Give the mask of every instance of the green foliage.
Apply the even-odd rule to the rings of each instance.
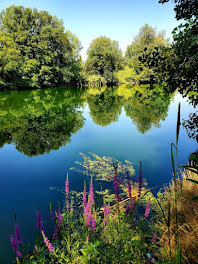
[[[88,56],[85,67],[88,74],[89,75],[98,75],[105,78],[107,84],[111,84],[116,83],[115,72],[122,68],[123,61],[122,57],[122,53],[120,49],[119,50],[118,42],[114,41],[113,42],[110,38],[104,37],[99,37],[92,41],[89,48],[87,52]]]
[[[166,66],[165,76],[170,76],[164,80],[168,83],[169,89],[172,89],[172,91],[178,88],[180,92],[185,95],[192,91],[197,92],[198,86],[197,88],[198,78],[197,72],[198,64],[198,21],[198,11],[197,1],[175,0],[175,6],[176,18],[179,20],[184,18],[184,22],[174,29],[173,33],[173,37],[174,41],[171,48],[172,52],[176,55],[172,58],[170,58],[164,62]],[[161,3],[168,2],[168,0],[162,0]]]
[[[197,16],[198,13],[197,2],[196,0],[174,0],[175,4],[175,8],[174,9],[176,13],[176,16],[177,20],[184,19],[189,19],[193,16]],[[169,0],[160,0],[159,3],[164,3],[169,2]]]
[[[36,244],[36,249],[19,261],[24,264],[37,263],[91,263],[121,263],[136,264],[145,263],[149,260],[157,260],[156,254],[159,250],[157,243],[153,238],[153,233],[156,232],[154,224],[152,221],[153,211],[151,210],[149,217],[145,217],[144,214],[146,206],[146,203],[134,197],[134,208],[133,213],[126,210],[129,204],[128,198],[129,197],[123,194],[123,199],[124,203],[116,204],[115,201],[115,194],[106,223],[105,224],[104,207],[92,208],[92,214],[96,219],[96,230],[93,230],[92,226],[86,226],[86,217],[83,213],[83,205],[77,206],[77,204],[73,213],[66,210],[62,213],[63,221],[59,226],[59,236],[55,239],[50,239],[55,251],[52,253],[49,252],[46,246],[42,241],[42,236]],[[103,206],[108,206],[102,193],[101,199],[104,203]],[[58,225],[58,219],[56,216],[54,225]]]
[[[88,90],[87,97],[87,101],[89,105],[90,113],[90,114],[92,118],[95,123],[102,126],[106,126],[113,122],[117,121],[120,114],[121,114],[123,102],[122,104],[122,98],[116,94],[116,88],[110,87],[104,87],[100,90],[95,90],[94,88],[94,93],[92,89]]]
[[[42,87],[79,82],[80,78],[81,65],[79,53],[81,47],[78,38],[68,31],[64,32],[63,22],[45,11],[39,11],[35,9],[25,8],[22,6],[9,6],[6,10],[1,12],[0,17],[0,73],[0,88],[22,88],[34,87],[38,88]]]
[[[128,99],[126,103],[124,109],[125,107],[126,115],[128,116],[132,119],[134,124],[136,125],[138,130],[142,133],[144,133],[151,129],[152,125],[157,126],[155,127],[160,127],[160,121],[165,119],[167,115],[168,109],[170,102],[171,95],[166,93],[162,87],[156,85],[149,89],[145,89],[144,87],[139,86],[138,85],[136,90],[134,91],[134,95]]]
[[[73,170],[77,171],[86,175],[92,176],[96,178],[96,180],[107,181],[112,181],[113,179],[114,171],[113,164],[116,163],[118,167],[117,166],[117,171],[119,178],[123,180],[125,178],[130,177],[134,174],[134,170],[131,162],[130,162],[126,160],[124,164],[117,160],[111,157],[101,157],[93,153],[88,153],[93,157],[93,161],[88,155],[81,153],[80,154],[83,158],[83,162],[77,162],[75,163],[83,167],[83,170],[75,168],[71,168],[71,170]]]
[[[165,37],[165,33],[164,31],[160,32],[158,32],[153,28],[147,24],[145,24],[140,30],[138,34],[134,39],[134,40],[131,45],[128,46],[125,54],[126,58],[127,64],[130,68],[134,69],[135,73],[134,77],[134,82],[139,83],[151,82],[156,80],[156,74],[152,66],[152,65],[145,64],[142,58],[146,54],[151,54],[156,47],[162,47],[167,46],[168,42],[168,41]]]
[[[19,151],[29,156],[43,154],[52,150],[58,149],[69,142],[72,134],[76,133],[84,125],[84,120],[82,113],[79,109],[82,105],[81,92],[70,89],[60,88],[51,90],[47,89],[28,91],[21,91],[18,94],[17,91],[7,92],[0,95],[0,103],[1,107],[0,112],[0,145],[2,146],[6,143],[14,143]]]
[[[138,79],[137,76],[136,72],[135,72],[134,68],[129,68],[131,67],[127,66],[122,70],[118,71],[115,75],[118,80],[119,83],[126,84],[132,84]]]

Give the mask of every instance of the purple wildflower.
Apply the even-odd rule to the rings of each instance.
[[[59,233],[59,228],[56,224],[55,229],[55,230],[52,237],[53,240],[56,239]]]
[[[22,244],[21,236],[20,235],[19,228],[17,223],[15,223],[15,235],[17,243],[18,244]]]
[[[40,231],[44,231],[43,224],[41,218],[40,210],[38,208],[37,213],[37,226]]]
[[[94,232],[96,229],[96,220],[94,216],[92,216],[92,231]]]
[[[57,215],[59,226],[63,221],[63,220],[60,208],[59,207]]]
[[[50,214],[50,218],[53,220],[55,220],[55,216],[53,211],[51,209],[49,213]]]
[[[19,257],[19,259],[22,255],[18,249],[16,252],[17,257]]]
[[[128,194],[130,203],[129,203],[127,207],[126,212],[130,212],[129,211],[132,213],[133,212],[133,208],[134,206],[132,194],[131,189],[131,183],[128,179]]]
[[[65,185],[65,191],[66,197],[67,211],[69,210],[69,183],[68,174],[67,172],[67,177]]]
[[[84,184],[83,198],[83,204],[85,208],[86,205],[86,181]]]
[[[73,206],[73,202],[71,202],[70,212],[73,213],[74,209]]]
[[[89,201],[91,205],[94,203],[94,194],[92,181],[91,179],[90,186],[89,199]]]
[[[14,251],[16,252],[17,250],[17,243],[13,235],[10,236],[10,241]]]
[[[45,245],[46,245],[50,252],[51,253],[52,253],[56,250],[54,248],[47,237],[45,235],[43,231],[42,232],[42,233]]]
[[[109,206],[105,205],[104,208],[104,220],[103,225],[106,226],[109,216],[110,212],[110,206],[108,205]]]
[[[91,210],[89,210],[89,211],[86,218],[86,226],[89,227],[91,223],[91,219],[92,215],[91,214]]]
[[[146,207],[144,216],[147,218],[149,216],[150,212],[150,202],[149,204],[148,202]]]
[[[138,182],[138,198],[140,198],[142,190],[143,185],[142,174],[142,165],[140,161],[140,168]]]
[[[87,216],[89,212],[90,210],[91,212],[91,205],[89,201],[84,208],[84,215]]]
[[[157,236],[154,232],[152,239],[151,238],[152,242],[156,242]]]
[[[117,202],[120,202],[119,189],[119,182],[118,177],[116,169],[115,171],[113,180],[114,192],[115,190],[115,195]]]
[[[19,250],[18,249],[17,242],[12,234],[10,237],[10,241],[14,251],[15,251],[15,252],[17,256],[17,257],[21,257],[22,256]]]

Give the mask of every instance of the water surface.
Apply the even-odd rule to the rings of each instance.
[[[47,231],[49,226],[48,205],[51,200],[53,206],[57,207],[58,201],[62,202],[64,197],[60,192],[52,191],[51,187],[63,188],[66,175],[69,171],[70,181],[70,188],[79,191],[83,189],[83,176],[69,169],[74,166],[76,161],[81,159],[79,152],[87,153],[92,152],[102,156],[111,156],[121,161],[130,160],[138,173],[140,159],[143,165],[143,174],[150,186],[157,186],[168,182],[171,178],[170,144],[175,141],[176,124],[178,103],[181,102],[181,118],[186,119],[195,110],[188,102],[177,93],[168,95],[159,87],[139,86],[131,87],[122,86],[105,88],[84,90],[65,88],[60,88],[40,90],[3,92],[0,93],[0,210],[0,263],[10,263],[14,255],[9,244],[9,236],[13,231],[13,216],[16,211],[23,241],[27,244],[32,242],[36,232],[36,209],[40,207]],[[189,154],[197,149],[196,141],[188,137],[185,129],[181,126],[179,145],[178,165],[187,163]]]

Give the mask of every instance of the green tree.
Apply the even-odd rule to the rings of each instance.
[[[1,107],[0,112],[0,147],[7,143],[14,143],[18,150],[29,156],[33,156],[50,152],[52,150],[58,149],[69,142],[72,135],[84,126],[84,119],[79,108],[83,105],[82,92],[70,89],[56,88],[54,89],[45,89],[26,91],[21,91],[19,94],[15,91],[10,91],[0,95],[0,103]]]
[[[39,11],[36,9],[26,8],[22,6],[11,6],[0,13],[0,87],[10,87],[14,88],[27,87],[43,87],[55,85],[59,85],[65,83],[77,83],[80,78],[81,62],[79,52],[81,48],[79,41],[70,31],[64,31],[63,22],[45,11]]]
[[[127,47],[127,50],[125,54],[126,60],[129,67],[134,69],[136,74],[133,79],[135,80],[133,81],[137,83],[144,82],[148,82],[156,80],[156,74],[153,67],[147,63],[145,63],[142,59],[144,56],[152,53],[156,47],[162,47],[167,46],[169,40],[165,38],[165,31],[156,32],[158,31],[147,24],[146,24],[142,27],[141,27],[139,32],[132,43],[132,44]]]
[[[122,97],[119,96],[116,91],[116,87],[109,87],[107,90],[107,87],[103,87],[103,89],[93,93],[92,94],[90,89],[88,92],[87,97],[87,101],[89,105],[90,113],[90,114],[92,118],[95,123],[102,126],[106,126],[112,123],[117,121],[119,116],[121,113],[123,102]],[[96,89],[93,90],[96,91]]]
[[[179,89],[181,93],[186,94],[193,91],[197,92],[198,88],[198,77],[197,73],[198,63],[198,6],[197,1],[175,0],[175,8],[176,16],[177,20],[183,19],[184,22],[177,27],[173,31],[173,37],[174,41],[172,47],[176,57],[176,59],[167,61],[170,77],[168,80],[168,83],[172,90]],[[161,0],[160,3],[168,2],[168,0]],[[172,71],[173,67],[176,70]]]
[[[119,48],[118,43],[117,41],[113,41],[109,38],[105,37],[99,37],[92,41],[89,48],[87,52],[88,56],[86,63],[86,70],[89,76],[90,75],[100,75],[100,76],[105,78],[107,84],[111,84],[116,83],[115,72],[122,68],[123,61],[121,49]]]
[[[167,115],[170,102],[171,95],[167,94],[161,86],[157,85],[148,88],[147,85],[143,85],[134,87],[133,96],[129,97],[125,104],[124,108],[126,112],[126,115],[130,117],[137,128],[139,132],[143,134],[150,130],[152,126],[160,127],[160,121],[165,119]]]

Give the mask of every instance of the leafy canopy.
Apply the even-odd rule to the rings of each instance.
[[[26,8],[22,6],[11,6],[0,13],[0,87],[16,88],[25,87],[39,87],[57,85],[64,83],[68,83],[77,82],[80,78],[80,74],[81,66],[79,52],[81,48],[79,40],[70,32],[64,30],[63,22],[45,11],[39,11],[36,9]]]
[[[99,37],[92,41],[89,48],[87,52],[88,56],[86,63],[86,70],[89,75],[99,75],[105,78],[107,83],[115,83],[116,79],[114,73],[118,71],[118,70],[122,68],[122,64],[123,62],[121,49],[119,48],[118,43],[117,41],[113,41],[109,38],[105,37]]]

